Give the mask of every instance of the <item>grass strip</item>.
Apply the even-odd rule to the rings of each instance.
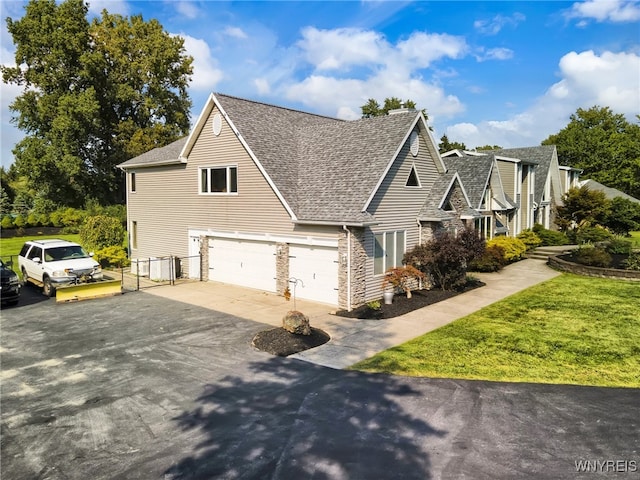
[[[584,277],[570,274],[563,275],[538,285],[484,308],[477,312],[399,346],[380,353],[351,367],[355,370],[390,373],[399,375],[504,381],[590,385],[640,388],[640,284],[636,282]]]

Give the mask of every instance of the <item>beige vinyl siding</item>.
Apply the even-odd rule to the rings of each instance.
[[[518,164],[514,162],[497,159],[497,163],[504,190],[504,191],[513,201],[517,202],[517,174]],[[509,235],[513,236],[517,226],[517,222],[519,222],[519,215],[515,213],[510,216],[512,221],[508,221]]]
[[[374,275],[374,238],[376,233],[396,231],[405,231],[405,251],[410,250],[419,242],[419,228],[417,222],[417,217],[431,190],[432,186],[439,174],[435,162],[430,153],[426,143],[424,134],[420,134],[419,154],[415,158],[410,152],[409,141],[404,145],[379,188],[370,205],[369,212],[374,215],[379,224],[366,229],[364,242],[367,255],[366,275],[367,281],[365,297],[367,301],[382,297],[381,285],[382,275]],[[414,164],[421,184],[420,188],[404,186]]]
[[[533,173],[532,166],[524,164],[522,166],[521,195],[521,204],[520,227],[519,232],[529,227],[530,218],[532,207],[530,194],[534,192],[530,185]]]
[[[220,135],[216,137],[212,130],[212,117],[218,110],[213,109],[185,164],[177,166],[153,167],[136,169],[136,193],[128,193],[128,208],[129,222],[137,221],[138,249],[131,252],[131,258],[174,255],[188,256],[188,229],[259,234],[287,234],[301,236],[337,237],[339,230],[334,227],[297,226],[247,151],[224,118]],[[238,193],[230,195],[199,195],[199,167],[229,166],[237,166]]]

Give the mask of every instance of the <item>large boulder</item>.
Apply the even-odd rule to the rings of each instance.
[[[311,329],[308,317],[302,313],[298,311],[290,311],[282,318],[282,328],[289,332],[293,334],[300,335],[311,335]]]

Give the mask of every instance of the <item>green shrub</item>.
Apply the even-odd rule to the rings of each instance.
[[[26,226],[26,222],[25,218],[21,215],[18,215],[14,218],[13,222],[15,227],[18,228],[23,228]]]
[[[84,222],[87,215],[83,210],[81,210],[69,207],[62,210],[60,219],[62,227],[76,228],[78,232],[80,227]]]
[[[9,215],[5,215],[0,223],[0,227],[3,229],[11,229],[15,227],[12,217]]]
[[[121,245],[113,245],[94,251],[94,259],[104,268],[111,267],[120,267],[128,266],[130,263],[125,250]]]
[[[504,252],[504,257],[507,263],[514,262],[520,260],[527,250],[526,245],[520,239],[512,237],[500,236],[488,241],[487,243],[487,247],[496,245],[502,248]]]
[[[575,262],[586,266],[603,267],[608,267],[611,263],[612,258],[610,254],[606,252],[603,248],[590,245],[582,245],[573,252],[572,257]]]
[[[640,271],[640,252],[631,252],[628,257],[623,263],[624,268],[628,270]]]
[[[27,226],[34,227],[40,226],[40,222],[39,215],[38,215],[34,213],[30,213],[27,217],[26,222]]]
[[[61,227],[63,226],[62,215],[62,210],[55,210],[50,214],[49,219],[49,223],[54,227]]]
[[[439,286],[443,290],[452,290],[462,286],[466,283],[466,274],[468,263],[483,251],[478,246],[483,242],[472,230],[456,237],[452,233],[445,231],[438,232],[433,239],[426,243],[415,247],[404,255],[403,261],[407,266],[412,266],[433,279],[435,286]]]
[[[38,219],[39,225],[44,226],[48,226],[50,225],[50,221],[49,216],[45,213],[42,213],[38,214]]]
[[[534,249],[542,244],[542,241],[538,235],[530,229],[525,229],[521,233],[517,235],[517,238],[521,240],[525,245],[528,251]]]
[[[582,244],[603,242],[608,240],[612,238],[613,236],[609,231],[603,228],[599,227],[584,227],[579,229],[575,233],[575,240],[578,245],[582,245]]]
[[[79,231],[81,242],[86,248],[93,250],[98,250],[112,246],[121,246],[123,241],[125,232],[123,226],[117,218],[100,215],[87,218],[83,224]]]
[[[541,245],[544,246],[551,246],[566,245],[570,243],[569,238],[566,234],[562,232],[544,229],[536,233],[542,242]]]
[[[468,270],[480,272],[493,272],[501,270],[506,263],[504,256],[504,249],[498,245],[487,246],[482,256],[470,262]]]
[[[614,238],[607,242],[605,246],[605,250],[610,254],[630,254],[632,250],[632,241],[620,238]]]

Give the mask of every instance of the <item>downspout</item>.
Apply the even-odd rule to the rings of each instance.
[[[349,229],[346,225],[343,225],[343,230],[347,232],[347,311],[351,312],[352,308],[351,287],[351,233]]]

